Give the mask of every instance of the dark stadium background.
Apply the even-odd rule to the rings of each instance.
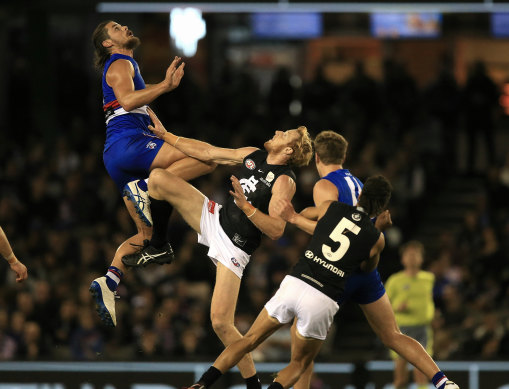
[[[395,188],[390,208],[395,226],[386,233],[388,244],[381,258],[380,271],[383,279],[400,269],[398,247],[409,239],[420,239],[426,246],[426,268],[436,275],[435,358],[439,361],[467,361],[460,383],[473,362],[509,361],[509,38],[493,35],[491,17],[496,11],[509,12],[509,3],[469,1],[438,3],[436,7],[450,10],[441,14],[441,26],[436,38],[373,38],[369,12],[357,12],[366,2],[321,2],[321,7],[351,7],[322,14],[323,35],[307,39],[268,39],[253,37],[250,12],[230,13],[225,0],[222,12],[215,12],[218,3],[205,1],[207,36],[199,41],[196,56],[186,58],[185,77],[178,89],[159,98],[151,105],[169,130],[226,147],[259,146],[277,130],[305,124],[313,135],[330,128],[344,135],[351,142],[345,166],[362,179],[376,172],[388,176]],[[113,19],[133,30],[143,43],[135,55],[147,84],[160,81],[171,57],[179,53],[169,36],[169,12],[97,13],[98,2],[84,1],[1,2],[0,10],[0,222],[19,258],[29,268],[29,281],[16,285],[7,265],[0,267],[0,361],[114,361],[205,362],[213,360],[222,348],[212,330],[208,313],[214,269],[195,237],[177,214],[173,215],[169,235],[179,259],[173,265],[130,272],[121,285],[117,306],[118,326],[114,331],[102,327],[91,305],[88,287],[92,279],[105,272],[118,245],[133,232],[133,225],[101,160],[105,132],[101,106],[100,76],[92,67],[91,33],[100,20]],[[306,235],[290,227],[277,243],[266,238],[246,271],[237,312],[238,327],[244,332],[295,261],[307,241]],[[387,350],[374,336],[356,305],[342,307],[318,362],[354,363],[363,370],[367,361],[388,360]],[[213,173],[194,182],[201,191],[220,203],[228,193],[229,175],[236,170],[222,166]],[[299,210],[312,203],[312,187],[317,178],[314,165],[297,170],[297,193],[293,204]],[[276,340],[254,354],[258,362],[285,362],[288,358],[288,334],[283,329]],[[3,376],[11,382],[55,382],[59,379],[12,372]],[[509,384],[508,374],[492,373],[484,389]],[[370,6],[384,9],[410,6],[398,1]],[[390,365],[378,380],[378,384],[391,382]],[[252,2],[261,11],[276,4]],[[285,3],[289,12],[303,1]],[[347,380],[360,387],[355,376],[347,374]]]

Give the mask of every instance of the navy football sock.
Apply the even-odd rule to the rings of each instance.
[[[447,379],[447,378],[443,372],[441,371],[437,372],[432,379],[433,384],[434,384],[437,389],[443,389],[445,386]]]
[[[158,200],[153,198],[149,196],[150,201],[150,205],[153,223],[153,228],[152,237],[150,243],[153,247],[157,248],[161,248],[167,241],[167,232],[169,220],[173,208],[171,204],[164,200]]]
[[[106,274],[106,283],[108,287],[112,292],[116,290],[123,276],[123,272],[121,270],[114,266],[110,266],[107,273]]]

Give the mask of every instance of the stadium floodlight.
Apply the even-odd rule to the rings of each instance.
[[[170,13],[170,25],[169,32],[171,37],[174,41],[177,48],[187,57],[191,57],[196,54],[198,41],[206,36],[206,24],[202,17],[202,14],[200,10],[195,8],[173,8]]]

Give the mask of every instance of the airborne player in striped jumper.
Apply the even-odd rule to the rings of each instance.
[[[133,58],[134,49],[140,44],[140,40],[128,28],[113,21],[104,21],[98,25],[93,34],[92,38],[95,49],[95,67],[102,72],[103,107],[106,125],[106,139],[103,155],[104,163],[110,177],[114,180],[128,210],[137,227],[138,232],[119,246],[105,276],[95,279],[90,287],[97,310],[103,323],[109,326],[116,326],[115,299],[115,292],[125,270],[121,260],[122,256],[133,252],[151,237],[152,233],[150,212],[145,180],[154,168],[163,168],[187,180],[197,177],[213,170],[214,166],[189,157],[162,141],[154,137],[148,129],[150,121],[147,111],[149,104],[162,94],[171,91],[179,85],[184,73],[184,63],[179,64],[181,59],[176,57],[168,68],[163,81],[152,85],[146,85],[140,73],[138,65]],[[161,236],[152,236],[153,245],[160,245],[166,253],[157,260],[160,264],[172,262],[173,254],[171,247],[166,241],[166,229],[161,227]],[[167,223],[171,212],[171,206],[164,207],[163,223]]]

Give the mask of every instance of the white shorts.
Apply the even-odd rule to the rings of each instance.
[[[218,261],[232,271],[240,278],[242,278],[243,272],[250,260],[250,256],[242,250],[233,244],[222,228],[219,221],[219,211],[223,206],[205,197],[201,212],[200,227],[201,233],[198,234],[198,243],[202,244],[210,248],[207,254],[216,266]]]
[[[325,339],[332,323],[334,316],[339,309],[339,305],[334,300],[310,285],[295,277],[287,275],[282,282],[279,288],[273,297],[266,303],[265,308],[270,316],[277,319],[281,323],[288,323],[295,317],[297,317],[297,327],[298,333],[304,337],[314,338],[321,340]]]

